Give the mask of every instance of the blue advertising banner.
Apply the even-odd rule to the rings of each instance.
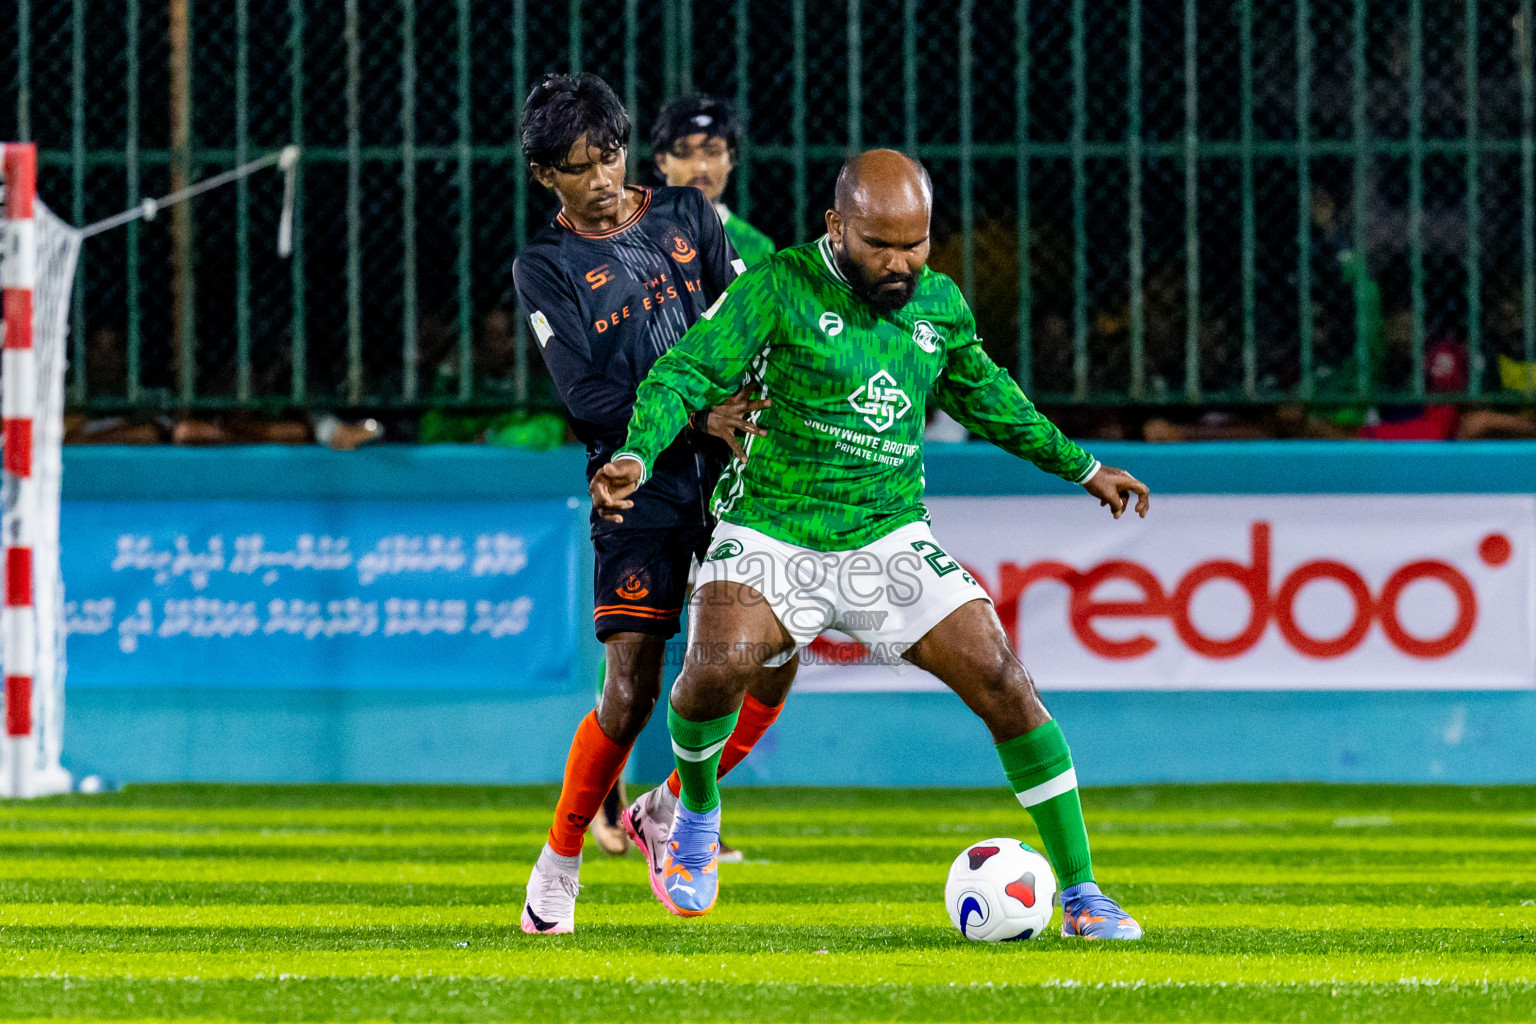
[[[70,688],[115,687],[414,689],[568,691],[576,674],[578,554],[586,532],[586,511],[563,499],[525,502],[71,501],[64,504],[62,527]]]
[[[590,711],[600,649],[590,633],[591,573],[581,447],[536,453],[474,445],[397,445],[335,453],[319,445],[223,448],[71,446],[65,448],[63,548],[76,633],[70,638],[64,758],[70,770],[121,782],[186,780],[530,783],[560,779],[576,724]],[[1086,785],[1303,779],[1345,782],[1536,783],[1536,688],[1502,690],[1059,691],[1046,694],[1051,712],[1065,724]],[[1049,496],[1072,498],[1116,545],[1148,527],[1184,527],[1174,495],[1536,494],[1536,442],[1290,442],[1093,443],[1093,454],[1146,480],[1155,493],[1148,522],[1112,521],[1074,488],[986,444],[931,443],[924,451],[928,494],[941,498]],[[730,777],[731,784],[995,786],[999,767],[985,728],[952,692],[810,692],[803,677],[776,726]],[[1016,573],[1021,622],[1030,601],[1051,597],[1057,607],[1040,621],[1056,657],[1075,643],[1070,588],[1056,577],[1025,584]],[[1438,638],[1456,616],[1428,620],[1458,588],[1428,582],[1401,589],[1397,624],[1419,640]],[[1188,574],[1211,560],[1254,566],[1252,522],[1237,519],[1238,538],[1184,566],[1152,565],[1168,598]],[[631,779],[660,780],[673,768],[665,714],[655,714],[628,762]],[[1523,528],[1511,533],[1508,560],[1479,532],[1452,567],[1493,576],[1516,571]],[[526,562],[516,573],[473,575],[480,535],[521,537]],[[513,602],[531,600],[522,632],[474,633],[478,602]],[[1292,626],[1326,642],[1335,637],[1304,605],[1350,592],[1325,580],[1296,591]],[[252,604],[255,632],[219,635],[229,624],[197,616],[197,598]],[[398,632],[411,617],[422,624],[431,601],[466,601],[460,632]],[[347,620],[328,605],[351,598],[374,605],[371,635],[333,633]],[[430,555],[434,535],[466,557],[461,569],[428,568],[411,547],[382,540],[405,537]],[[1384,636],[1380,596],[1388,580],[1361,563],[1374,608],[1364,644]],[[1320,559],[1271,530],[1271,594],[1279,596],[1278,558]],[[1159,643],[1156,654],[1184,643],[1165,617],[1127,620]],[[316,569],[321,537],[345,539],[351,560],[344,568]],[[217,534],[223,563],[200,590],[191,576]],[[232,570],[238,538],[258,535],[262,554]],[[1436,560],[1389,533],[1393,551],[1419,563]],[[1328,662],[1320,660],[1317,683],[1347,682]],[[1028,543],[1036,523],[1019,521],[1017,543]],[[1091,626],[1127,625],[1101,616]]]

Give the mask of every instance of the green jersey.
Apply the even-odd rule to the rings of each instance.
[[[1084,482],[1099,464],[1037,411],[1009,376],[983,352],[971,311],[951,278],[924,268],[910,303],[892,314],[879,315],[851,290],[825,239],[779,252],[735,280],[672,349],[659,358],[639,387],[625,446],[614,456],[636,458],[646,470],[686,424],[689,412],[719,403],[751,378],[773,403],[756,418],[769,436],[746,438],[749,462],[731,461],[713,495],[716,516],[798,546],[825,551],[856,549],[927,515],[923,505],[922,444],[928,395],[969,430],[1069,481]]]
[[[776,252],[776,247],[771,238],[733,213],[724,204],[716,203],[715,207],[727,237],[738,256],[749,269]]]

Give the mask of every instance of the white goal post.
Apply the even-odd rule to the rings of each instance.
[[[59,761],[62,749],[64,657],[63,590],[59,556],[59,526],[66,347],[71,288],[81,239],[78,231],[59,220],[36,196],[36,147],[28,143],[3,145],[4,232],[0,263],[4,316],[3,355],[0,359],[0,413],[4,419],[3,554],[5,570],[4,605],[0,615],[0,639],[3,643],[5,736],[0,756],[0,795],[19,797],[68,792],[72,780]]]
[[[73,780],[61,762],[64,720],[65,638],[64,598],[59,549],[64,401],[70,297],[82,240],[137,219],[153,219],[159,210],[268,167],[277,166],[286,178],[278,242],[279,255],[290,254],[298,147],[289,146],[158,199],[145,199],[131,210],[79,229],[63,222],[37,197],[37,149],[32,143],[0,144],[0,195],[5,218],[0,225],[0,285],[3,289],[3,321],[0,325],[0,415],[3,419],[3,488],[0,492],[0,555],[4,564],[4,604],[0,608],[0,662],[3,666],[4,737],[0,742],[0,797],[30,797],[69,792]]]

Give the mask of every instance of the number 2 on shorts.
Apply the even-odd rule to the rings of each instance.
[[[918,540],[912,542],[911,546],[933,570],[937,575],[941,577],[959,568],[958,563],[948,557],[946,553],[933,542],[928,540]]]

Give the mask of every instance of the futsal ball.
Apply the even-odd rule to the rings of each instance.
[[[1024,842],[1009,838],[995,838],[976,843],[960,853],[950,868],[945,890],[945,901],[951,920],[966,939],[994,942],[1033,939],[1044,932],[1052,918],[1057,890],[1057,882],[1047,859]]]

